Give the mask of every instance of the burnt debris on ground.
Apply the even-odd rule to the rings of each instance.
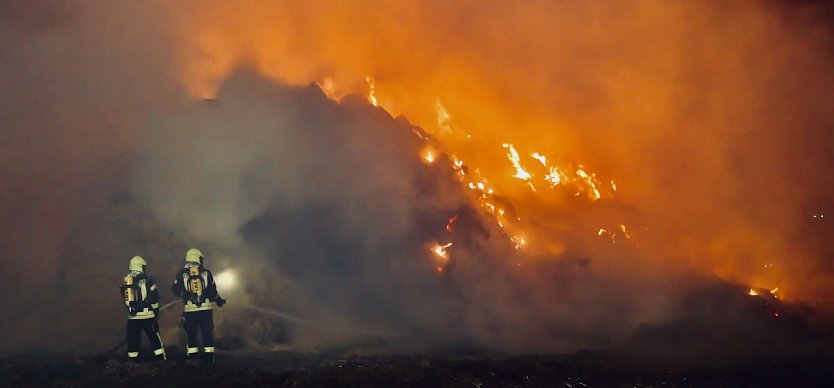
[[[448,356],[409,355],[322,355],[284,351],[265,353],[222,353],[215,364],[194,363],[183,359],[173,358],[163,363],[148,361],[131,365],[118,358],[69,355],[0,357],[0,386],[181,386],[206,383],[212,386],[247,386],[262,385],[286,387],[373,387],[396,386],[436,387],[578,387],[724,386],[829,386],[834,380],[834,372],[829,367],[834,360],[831,355],[806,356],[789,360],[764,357],[750,359],[733,365],[707,369],[649,369],[626,366],[609,353],[583,352],[572,355],[534,355],[503,358],[475,358]]]

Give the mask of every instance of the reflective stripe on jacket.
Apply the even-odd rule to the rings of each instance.
[[[139,290],[139,297],[137,301],[140,307],[144,307],[134,315],[128,315],[128,319],[149,319],[157,317],[154,311],[159,308],[158,297],[158,289],[153,279],[142,273],[134,276],[135,282]],[[127,308],[129,304],[126,300],[125,304]]]

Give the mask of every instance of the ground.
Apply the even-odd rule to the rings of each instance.
[[[219,353],[215,364],[193,363],[175,356],[163,363],[147,360],[137,364],[130,364],[115,356],[55,355],[0,357],[0,386],[122,386],[145,387],[210,386],[345,387],[378,387],[401,386],[428,387],[592,387],[747,386],[820,387],[834,385],[834,356],[804,356],[791,359],[751,359],[729,366],[702,368],[666,368],[626,367],[624,363],[612,362],[610,354],[583,352],[570,355],[533,355],[501,358],[411,355],[310,354],[285,351],[265,353]]]

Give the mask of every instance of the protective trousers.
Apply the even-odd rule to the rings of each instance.
[[[204,352],[208,360],[213,361],[214,359],[213,323],[213,315],[211,310],[196,311],[184,313],[185,321],[185,328],[187,335],[187,353],[189,357],[195,356],[199,351],[197,338],[199,333],[202,338]]]
[[[156,318],[150,318],[146,319],[127,319],[127,335],[128,357],[132,360],[138,359],[141,340],[141,334],[143,330],[147,336],[157,358],[165,360],[165,352],[159,332],[159,326]]]

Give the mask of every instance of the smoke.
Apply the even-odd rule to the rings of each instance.
[[[114,4],[103,2],[10,2],[0,6],[1,82],[5,91],[0,110],[1,245],[0,330],[12,334],[0,347],[4,351],[103,349],[122,334],[115,285],[132,255],[146,255],[167,299],[166,285],[190,246],[202,248],[212,270],[234,269],[242,282],[236,290],[220,290],[230,299],[296,315],[316,325],[283,323],[230,305],[217,313],[219,336],[231,345],[256,348],[285,342],[301,350],[384,342],[396,350],[474,349],[513,353],[561,351],[636,343],[640,346],[671,342],[689,327],[716,333],[712,342],[726,342],[749,323],[788,341],[807,329],[788,325],[771,328],[774,309],[810,316],[771,300],[764,308],[746,294],[747,288],[779,288],[781,297],[830,311],[832,291],[828,216],[832,184],[824,168],[830,164],[832,83],[829,26],[814,17],[815,6],[715,5],[652,2],[384,4],[248,2],[229,11],[227,2]],[[515,179],[503,143],[514,143],[527,167],[535,151],[562,165],[581,165],[618,187],[615,197],[592,201],[565,188],[531,187]],[[456,179],[452,154],[490,180],[530,240],[520,250]],[[428,141],[446,152],[428,165],[419,154]],[[449,242],[449,263],[440,266],[431,246]],[[367,103],[369,75],[381,109]],[[738,338],[739,348],[772,336]],[[450,114],[446,123],[438,120],[438,104]],[[613,239],[597,230],[617,230],[627,226]],[[726,310],[743,311],[725,323]],[[444,227],[457,214],[453,232]]]
[[[184,96],[168,73],[167,54],[170,50],[164,9],[97,2],[8,1],[0,5],[0,61],[3,96],[0,105],[0,199],[0,256],[4,259],[0,279],[1,329],[4,333],[3,350],[34,351],[45,349],[76,350],[80,344],[96,342],[96,324],[89,322],[98,310],[86,308],[109,300],[112,293],[96,276],[98,271],[108,276],[123,268],[123,258],[135,253],[122,252],[116,241],[87,239],[82,247],[79,238],[100,227],[89,223],[109,212],[122,175],[127,171],[133,136],[131,128],[158,108]],[[56,346],[64,334],[85,332],[78,341]],[[103,247],[111,247],[101,256],[93,254]],[[141,28],[128,27],[141,20]],[[119,235],[121,241],[132,237]]]
[[[661,263],[671,260],[755,286],[781,287],[785,295],[827,303],[828,281],[813,269],[794,262],[822,264],[818,250],[804,248],[812,215],[827,211],[828,178],[819,176],[827,158],[830,87],[830,32],[814,4],[786,8],[742,3],[715,5],[645,2],[562,4],[539,3],[376,4],[367,7],[315,2],[304,5],[259,3],[230,14],[222,3],[202,8],[190,22],[196,43],[207,56],[187,61],[185,84],[194,95],[211,96],[215,85],[242,61],[253,63],[262,74],[280,81],[303,85],[313,80],[329,86],[333,95],[368,89],[361,81],[371,74],[378,103],[395,114],[401,114],[440,138],[447,151],[479,168],[513,203],[528,224],[575,230],[562,214],[582,205],[551,193],[532,196],[528,185],[514,179],[502,143],[514,143],[530,167],[532,152],[544,153],[561,164],[583,164],[605,181],[616,180],[619,200],[639,212],[613,216],[586,231],[626,224]],[[560,254],[566,243],[548,231],[528,227],[531,245]],[[440,101],[450,116],[448,133],[437,122],[436,102]]]
[[[293,345],[326,345],[379,337],[410,350],[472,342],[468,346],[507,351],[563,349],[585,340],[545,335],[552,325],[568,325],[564,330],[577,330],[574,324],[548,320],[538,329],[533,327],[545,304],[573,280],[561,271],[544,277],[531,276],[500,230],[473,206],[447,165],[426,166],[418,156],[423,144],[419,129],[357,99],[346,98],[340,105],[328,99],[316,86],[292,90],[247,73],[237,73],[225,81],[216,100],[198,102],[168,118],[152,121],[140,148],[146,150],[138,157],[132,187],[138,201],[147,204],[158,220],[187,239],[208,244],[206,252],[217,251],[218,265],[243,270],[249,302],[288,311],[314,322],[331,322],[331,331],[293,329]],[[454,262],[440,274],[429,248],[432,241],[453,238],[458,245],[448,248]],[[452,214],[460,214],[456,229],[467,238],[449,237],[444,227]],[[567,272],[587,272],[587,260],[574,263],[551,262]],[[584,291],[572,296],[569,290],[559,297],[568,307],[585,299]],[[585,275],[590,283],[579,286],[591,292],[595,287],[616,288],[620,285],[605,286],[592,274]],[[571,315],[603,315],[603,304]],[[578,334],[584,336],[598,335],[596,326]],[[518,335],[523,328],[538,335]]]

